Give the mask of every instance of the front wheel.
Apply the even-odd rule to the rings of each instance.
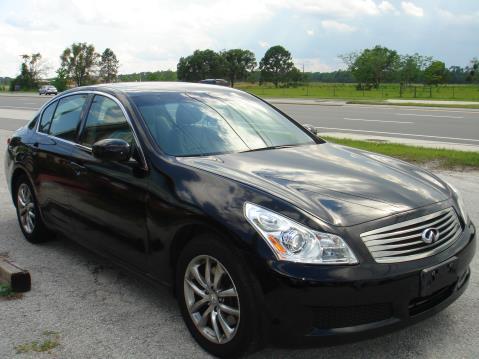
[[[178,299],[183,317],[191,333],[198,343],[207,351],[214,355],[221,357],[234,357],[255,349],[259,343],[260,329],[260,310],[259,299],[256,282],[247,268],[242,262],[241,258],[235,251],[220,240],[209,235],[203,235],[194,239],[186,246],[181,255],[178,264],[176,286]]]

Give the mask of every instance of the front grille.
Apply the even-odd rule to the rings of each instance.
[[[313,316],[314,326],[319,329],[326,329],[350,327],[384,320],[391,318],[393,314],[392,304],[388,303],[377,304],[343,307],[313,307]]]
[[[450,246],[459,236],[462,230],[457,214],[453,208],[448,208],[431,214],[377,229],[363,233],[360,236],[369,250],[376,262],[381,263],[390,263],[408,261],[422,258],[433,255],[440,252]],[[433,243],[425,243],[422,239],[422,232],[428,228],[435,228],[439,230],[439,239]]]

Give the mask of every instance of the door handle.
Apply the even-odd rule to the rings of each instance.
[[[73,170],[77,176],[82,174],[86,172],[86,167],[85,167],[82,165],[72,161],[71,162],[70,160],[69,165]]]

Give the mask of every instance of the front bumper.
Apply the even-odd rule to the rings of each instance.
[[[345,341],[362,339],[381,334],[412,324],[440,311],[456,300],[465,290],[469,282],[470,272],[469,265],[475,253],[476,245],[476,231],[474,225],[470,223],[455,244],[443,252],[431,258],[391,266],[385,264],[363,265],[344,267],[301,267],[297,264],[277,262],[271,265],[275,273],[274,285],[265,291],[265,313],[270,324],[268,332],[270,341],[282,344],[332,344]],[[444,262],[453,257],[457,257],[456,272],[459,278],[427,296],[421,297],[421,272],[425,269]],[[317,270],[316,280],[312,280],[311,270]],[[305,277],[298,276],[301,271]]]

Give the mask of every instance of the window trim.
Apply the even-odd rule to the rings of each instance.
[[[91,152],[92,148],[81,144],[45,133],[39,131],[39,125],[44,111],[49,105],[55,101],[59,101],[63,98],[70,96],[82,94],[91,95],[97,95],[104,96],[111,99],[119,106],[129,125],[132,131],[135,142],[140,154],[142,164],[142,169],[148,171],[148,166],[144,152],[130,117],[122,103],[115,96],[99,91],[94,91],[82,90],[56,96],[51,100],[44,104],[39,111],[40,121],[37,121],[35,128],[35,133],[49,137],[53,139],[85,149]],[[82,134],[85,122],[91,107],[91,102],[88,97],[85,104],[89,107],[81,115],[79,125],[77,129],[77,141]]]

